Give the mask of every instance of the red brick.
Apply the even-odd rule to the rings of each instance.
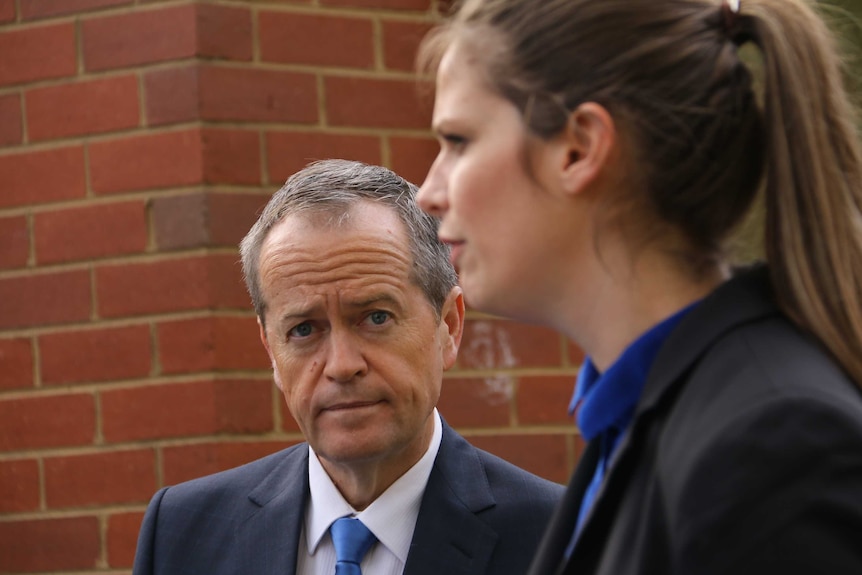
[[[242,272],[238,257],[233,255],[215,255],[210,257],[209,268],[209,275],[211,283],[211,296],[212,306],[217,309],[231,308],[246,311],[252,311],[250,299],[242,276]]]
[[[153,126],[185,122],[199,119],[199,68],[195,66],[180,67],[154,71],[144,75],[144,85],[147,122]]]
[[[34,383],[33,370],[33,353],[31,339],[20,338],[18,339],[0,339],[0,389],[4,390],[33,387]]]
[[[267,441],[263,442],[245,442],[215,443],[188,445],[164,448],[162,458],[164,485],[171,485],[239,466],[269,455],[296,443],[287,441]]]
[[[532,435],[506,434],[490,436],[467,436],[468,441],[476,447],[490,452],[520,467],[545,478],[560,483],[565,483],[569,476],[569,460],[566,436],[562,435],[540,434]]]
[[[43,382],[50,385],[123,379],[148,376],[150,372],[151,356],[150,329],[145,325],[137,325],[117,328],[95,329],[47,334],[39,337],[39,343]]]
[[[245,61],[251,61],[253,56],[252,19],[250,9],[204,4],[196,5],[197,17],[197,49],[200,56],[211,58]]]
[[[505,375],[477,378],[446,378],[443,384],[441,396],[438,407],[442,416],[451,425],[457,427],[485,427],[506,426],[510,424],[511,402],[514,393],[512,377]]]
[[[202,68],[199,73],[200,101],[200,114],[202,119],[218,121],[263,121],[312,123],[318,120],[317,103],[317,83],[314,76],[310,74],[243,68],[232,68],[208,66]]]
[[[98,71],[194,57],[196,53],[196,34],[195,30],[196,12],[193,5],[182,5],[155,10],[137,11],[85,20],[82,24],[82,43],[85,66],[88,71]]]
[[[420,101],[417,83],[412,81],[375,79],[348,77],[331,77],[325,79],[325,88],[327,103],[327,117],[331,125],[390,128],[429,128],[431,119],[430,106]]]
[[[321,5],[328,6],[351,7],[417,11],[425,11],[430,9],[431,5],[431,0],[321,0]]]
[[[271,194],[244,194],[201,192],[196,192],[177,196],[171,196],[153,199],[151,203],[151,216],[156,244],[160,251],[182,249],[207,246],[226,246],[235,247],[245,235],[256,220],[260,211],[269,199]]]
[[[86,193],[86,185],[83,148],[79,146],[68,147],[0,156],[0,179],[3,183],[3,192],[0,196],[0,208],[72,199],[84,197]]]
[[[422,184],[439,150],[438,142],[430,138],[400,137],[390,137],[391,169],[406,179],[418,185]]]
[[[102,395],[103,434],[107,441],[116,442],[229,433],[235,434],[260,433],[272,430],[272,383],[267,381],[218,380],[164,385],[106,391]]]
[[[320,66],[339,66],[361,68],[371,68],[374,64],[373,30],[371,20],[363,18],[349,18],[345,17],[277,12],[260,12],[259,17],[259,26],[261,59],[265,61],[304,64]]]
[[[40,500],[39,489],[39,472],[36,460],[13,460],[9,461],[0,461],[0,491],[3,495],[0,499],[0,513],[34,511],[38,509]]]
[[[108,132],[135,127],[139,124],[138,83],[135,76],[122,76],[33,89],[25,93],[28,133],[31,140],[35,141]]]
[[[189,185],[202,182],[202,149],[199,129],[175,132],[139,135],[116,140],[98,142],[90,145],[90,162],[92,189],[98,194]]]
[[[208,209],[208,193],[199,191],[182,195],[153,198],[150,203],[151,217],[155,241],[159,251],[174,250],[208,246],[210,242],[208,223],[209,218]]]
[[[0,329],[7,328],[57,324],[88,320],[91,310],[91,294],[89,272],[81,270],[17,277],[0,280]]]
[[[96,270],[96,281],[100,316],[107,317],[134,316],[157,313],[218,308],[248,308],[249,304],[236,255],[212,255],[204,257],[196,257],[144,263],[107,266]]]
[[[517,396],[518,420],[520,424],[528,425],[533,424],[568,424],[573,425],[573,418],[568,415],[568,406],[574,389],[575,376],[548,376],[520,377]]]
[[[116,452],[46,458],[44,462],[46,502],[50,509],[125,503],[142,503],[148,501],[156,489],[155,456],[153,450],[133,450]]]
[[[85,206],[37,214],[34,219],[36,260],[40,264],[73,261],[144,252],[147,242],[147,226],[144,202],[128,202]]]
[[[19,94],[8,94],[0,97],[0,147],[20,144],[23,140],[21,103]]]
[[[405,71],[413,71],[415,67],[415,61],[418,47],[422,39],[432,27],[429,23],[419,22],[383,21],[383,48],[384,64],[386,68]]]
[[[305,167],[309,163],[314,160],[332,158],[345,158],[372,164],[382,164],[381,145],[378,137],[308,132],[269,132],[266,137],[268,162],[269,181],[281,185],[289,176]]]
[[[139,512],[130,512],[128,513],[118,513],[110,515],[108,519],[107,538],[106,542],[108,563],[108,567],[132,567],[136,549],[138,535],[144,514]]]
[[[0,54],[8,55],[0,60],[0,85],[11,85],[46,79],[72,76],[77,72],[75,26],[71,21],[60,24],[48,25],[22,30],[11,30],[0,32]]]
[[[0,401],[0,450],[7,451],[65,446],[88,445],[93,443],[96,426],[94,400],[91,394],[71,394],[65,395],[34,397]]]
[[[133,0],[20,0],[21,4],[21,12],[24,20],[29,20],[69,14],[79,13],[107,7],[131,4]]]
[[[260,139],[259,135],[256,131],[207,128],[202,130],[204,178],[207,183],[217,183],[247,185],[261,184],[261,162]]]
[[[0,0],[0,22],[9,22],[15,20],[17,16],[16,11],[15,0]]]
[[[13,216],[0,219],[0,268],[20,268],[26,265],[29,255],[30,244],[28,224],[26,216]]]
[[[270,198],[272,194],[247,194],[211,193],[207,196],[207,219],[210,245],[231,246],[236,246],[256,221],[259,214]]]
[[[554,331],[548,328],[500,320],[479,320],[473,319],[466,322],[464,336],[460,349],[458,362],[461,368],[493,369],[502,368],[559,366],[561,362],[562,348],[561,337]]]
[[[97,517],[73,517],[39,520],[24,520],[0,522],[0,558],[3,562],[0,566],[4,572],[28,572],[61,571],[96,568],[100,555],[100,546],[99,523]]]
[[[267,369],[271,365],[259,338],[259,329],[255,317],[210,317],[163,323],[158,326],[158,350],[163,373],[167,374],[222,370],[244,370]]]

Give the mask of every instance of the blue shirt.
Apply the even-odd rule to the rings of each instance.
[[[589,357],[586,358],[579,372],[573,397],[569,407],[571,415],[580,404],[577,414],[577,424],[584,438],[589,441],[597,439],[601,442],[601,452],[594,476],[584,495],[580,508],[575,532],[567,549],[567,557],[571,552],[577,535],[599,489],[609,462],[621,437],[630,424],[649,372],[662,344],[683,317],[696,306],[697,301],[679,311],[648,330],[626,348],[622,354],[603,374],[598,371]]]

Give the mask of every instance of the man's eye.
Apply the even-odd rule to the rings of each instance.
[[[307,321],[296,326],[289,331],[289,336],[294,337],[307,337],[311,335],[312,331],[312,327]]]
[[[376,325],[381,325],[385,323],[390,317],[389,312],[381,311],[374,311],[368,316],[371,322]]]

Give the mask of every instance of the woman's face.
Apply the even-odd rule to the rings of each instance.
[[[572,240],[572,233],[563,224],[559,195],[555,193],[555,167],[564,160],[553,141],[543,141],[528,134],[521,115],[513,104],[487,87],[483,80],[481,64],[471,57],[469,51],[454,45],[445,54],[438,69],[433,124],[441,149],[422,186],[418,199],[423,210],[442,218],[439,237],[451,246],[451,257],[457,269],[467,302],[477,309],[521,319],[536,319],[557,290],[554,263]]]

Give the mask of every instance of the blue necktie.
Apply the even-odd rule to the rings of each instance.
[[[374,535],[358,518],[342,517],[334,522],[330,527],[331,536],[335,549],[337,562],[334,575],[361,575],[360,563],[366,553],[376,540]]]

